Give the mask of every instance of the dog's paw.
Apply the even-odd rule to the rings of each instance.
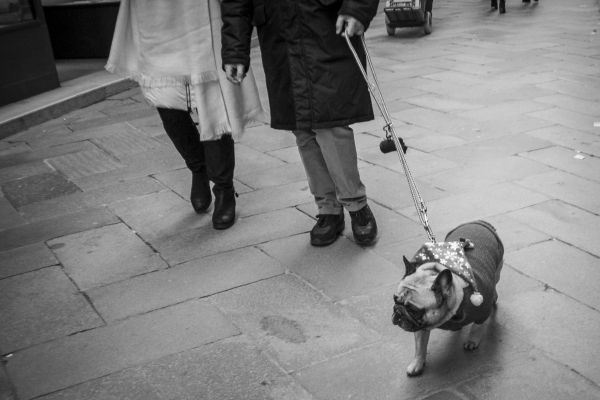
[[[472,351],[476,350],[479,346],[480,342],[476,340],[470,339],[469,339],[465,341],[463,345],[464,349],[468,351]]]
[[[412,377],[420,376],[424,371],[425,366],[425,362],[417,359],[415,359],[408,365],[407,370],[407,376]]]

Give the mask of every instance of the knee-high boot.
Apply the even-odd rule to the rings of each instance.
[[[209,181],[206,164],[205,151],[204,146],[200,139],[198,131],[191,117],[188,112],[182,110],[162,108],[157,108],[159,114],[166,132],[188,167],[192,173],[192,183],[190,197],[191,204],[197,213],[202,213],[206,211],[210,205],[212,198],[210,191]]]
[[[214,209],[212,219],[214,229],[226,229],[232,226],[235,222],[235,217],[236,195],[233,184],[233,178],[235,165],[234,142],[230,135],[224,135],[221,139],[213,141],[207,141],[203,142],[204,146],[208,176],[214,182],[213,191],[215,198]]]

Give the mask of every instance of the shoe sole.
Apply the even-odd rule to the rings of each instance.
[[[213,228],[217,230],[224,230],[229,228],[234,225],[235,221],[235,219],[229,223],[225,224],[214,224],[213,222]]]
[[[310,242],[312,246],[318,247],[322,247],[327,246],[333,243],[341,236],[343,232],[345,227],[345,223],[339,227],[337,232],[336,234],[331,240],[327,241],[323,241],[315,240],[311,238]]]
[[[376,237],[371,240],[369,240],[359,241],[358,239],[354,238],[355,239],[355,243],[361,246],[370,246],[375,244],[377,240],[377,237]]]
[[[371,239],[366,239],[360,240],[357,236],[353,234],[353,236],[355,243],[361,246],[369,246],[373,245],[377,242],[378,238],[378,234],[376,231],[376,235]]]

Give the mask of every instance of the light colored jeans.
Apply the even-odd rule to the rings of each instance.
[[[353,212],[363,208],[367,203],[366,190],[360,179],[357,163],[357,155],[353,131],[349,126],[341,126],[332,128],[307,130],[299,130],[293,131],[302,161],[307,175],[309,187],[317,205],[319,214],[339,214],[343,212],[343,208]]]

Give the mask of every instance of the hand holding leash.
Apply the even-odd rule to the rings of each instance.
[[[336,23],[336,33],[341,35],[343,31],[343,33],[350,37],[355,36],[359,36],[363,35],[365,30],[364,25],[360,21],[355,18],[351,16],[342,14],[338,16]]]

